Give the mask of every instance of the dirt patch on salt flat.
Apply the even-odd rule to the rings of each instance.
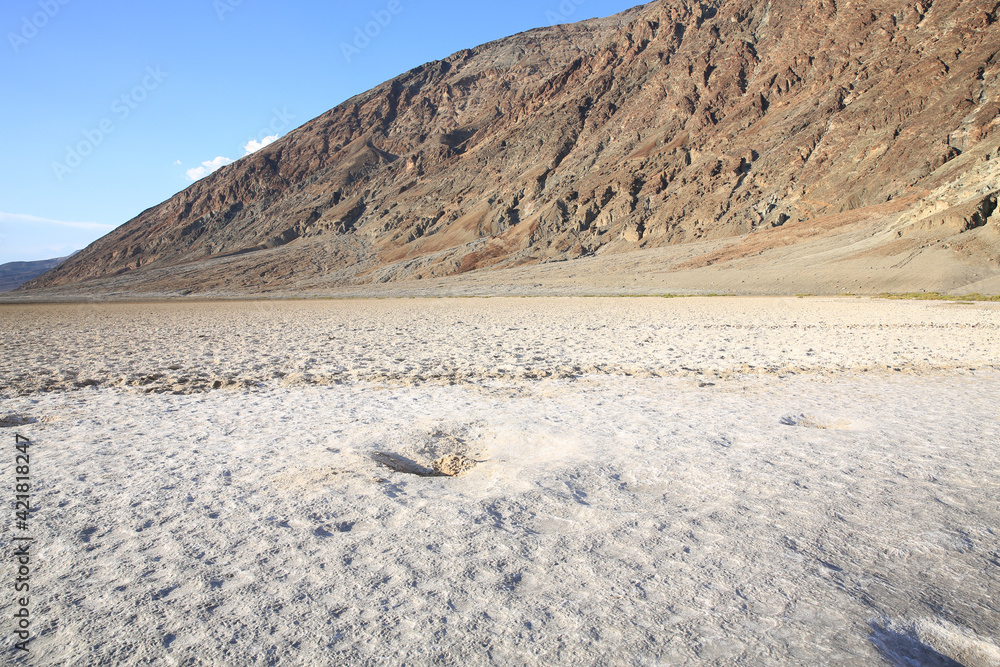
[[[445,476],[456,477],[471,471],[479,462],[469,458],[462,454],[456,453],[450,453],[427,464],[422,463],[401,455],[385,452],[374,452],[371,457],[375,462],[396,472],[425,477]]]
[[[845,429],[850,428],[851,424],[849,421],[842,419],[831,419],[803,414],[785,416],[780,420],[782,425],[822,429]]]
[[[38,423],[38,418],[23,415],[11,414],[0,418],[0,428],[9,428]]]

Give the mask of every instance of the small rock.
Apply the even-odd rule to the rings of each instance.
[[[463,474],[475,467],[477,461],[468,458],[463,455],[456,453],[450,453],[434,461],[430,466],[438,473],[449,476],[458,476]]]

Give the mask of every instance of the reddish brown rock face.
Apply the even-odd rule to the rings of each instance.
[[[808,237],[811,220],[828,221],[849,213],[853,225],[867,211],[915,221],[895,237],[959,234],[997,225],[990,187],[1000,124],[1000,9],[991,2],[939,0],[914,3],[805,0],[686,2],[667,0],[644,5],[613,17],[531,31],[428,63],[347,101],[266,148],[213,174],[127,223],[29,286],[52,287],[95,279],[124,288],[253,291],[300,284],[314,276],[328,284],[352,284],[455,274],[480,269],[730,237],[789,224]],[[970,203],[939,192],[942,205],[926,200],[937,188],[956,183],[983,200]],[[995,263],[995,233],[975,246],[981,261]],[[777,243],[793,242],[778,234],[768,234]]]

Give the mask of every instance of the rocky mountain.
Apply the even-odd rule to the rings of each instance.
[[[659,0],[612,17],[529,31],[425,64],[337,106],[264,149],[225,167],[118,228],[26,288],[251,292],[422,279],[578,258],[682,246],[697,249],[663,270],[680,272],[758,258],[774,270],[773,251],[841,236],[802,265],[896,267],[908,264],[918,283],[924,262],[965,281],[1000,276],[1000,215],[995,214],[1000,177],[1000,2],[976,0],[919,0],[912,2],[821,0]]]
[[[24,283],[45,273],[58,265],[67,258],[63,257],[45,260],[12,262],[0,264],[0,292],[12,291]]]

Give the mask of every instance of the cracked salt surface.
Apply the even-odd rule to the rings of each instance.
[[[637,299],[496,298],[128,304],[0,305],[0,393],[21,394],[99,386],[157,393],[190,393],[223,388],[247,388],[277,382],[285,386],[326,385],[360,381],[397,383],[515,381],[603,374],[649,377],[687,375],[712,376],[734,372],[764,373],[996,368],[1000,347],[1000,303],[961,308],[935,302],[885,302],[849,299],[735,298]]]
[[[13,430],[33,439],[34,631],[31,664],[691,664],[931,664],[994,665],[1000,631],[1000,408],[1000,371],[918,370],[911,372],[727,373],[705,383],[697,376],[647,378],[591,373],[572,379],[483,379],[472,383],[407,385],[361,380],[329,385],[287,385],[270,378],[257,389],[148,394],[126,387],[99,387],[4,397],[0,412],[36,419]],[[417,476],[378,463],[379,452],[424,465],[456,452],[478,463],[459,477]],[[3,662],[21,664],[8,634],[3,641]],[[928,348],[947,348],[944,338],[924,341]],[[0,614],[9,618],[11,600],[3,597]],[[365,354],[388,355],[373,345]]]
[[[325,664],[346,662],[551,663],[696,664],[881,664],[870,624],[876,619],[955,625],[984,640],[1000,632],[997,518],[1000,375],[966,378],[733,379],[706,389],[687,379],[587,378],[582,382],[550,381],[497,393],[494,387],[315,387],[179,396],[144,396],[103,389],[35,397],[30,409],[55,420],[32,427],[36,481],[36,664],[195,663]],[[386,447],[415,456],[431,448],[440,433],[458,433],[483,462],[460,478],[417,477],[378,466],[369,455]],[[781,419],[791,409],[835,416],[856,425],[851,429],[789,429]]]

